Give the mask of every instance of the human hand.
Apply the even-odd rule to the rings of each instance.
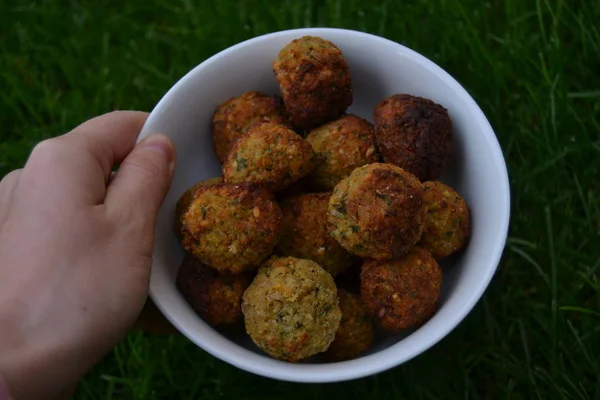
[[[152,135],[135,146],[136,138],[146,118],[147,113],[124,111],[106,114],[88,121],[63,136],[47,140],[35,147],[24,169],[11,172],[0,183],[0,371],[16,399],[53,398],[72,385],[122,338],[135,321],[147,297],[151,265],[156,214],[168,190],[173,172],[175,154],[172,142],[163,135]],[[119,171],[111,177],[111,168],[120,163]]]

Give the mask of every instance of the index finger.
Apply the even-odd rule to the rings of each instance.
[[[41,142],[34,149],[24,169],[22,177],[29,187],[35,188],[47,196],[54,194],[61,196],[68,192],[68,200],[94,205],[103,203],[110,174],[114,165],[123,161],[133,148],[137,137],[148,115],[144,112],[132,111],[115,111],[90,119],[63,136]]]
[[[101,166],[106,183],[110,175],[112,168],[115,164],[120,163],[131,151],[135,145],[136,139],[148,116],[148,113],[139,111],[114,111],[91,119],[83,123],[65,135],[64,138],[72,138],[79,141],[81,145],[85,147]]]

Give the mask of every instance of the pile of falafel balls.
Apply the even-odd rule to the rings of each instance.
[[[292,41],[280,51],[272,67],[283,97],[256,91],[244,93],[219,105],[213,116],[212,131],[215,152],[222,165],[222,176],[196,183],[178,200],[175,225],[186,255],[178,273],[177,286],[184,297],[207,323],[216,327],[244,320],[246,331],[257,346],[274,358],[294,362],[322,353],[328,361],[339,361],[357,357],[372,345],[375,328],[392,334],[424,324],[438,310],[443,272],[437,261],[461,250],[469,239],[470,221],[468,206],[458,193],[438,180],[452,159],[452,124],[446,109],[430,100],[408,94],[396,94],[381,101],[374,109],[374,123],[345,112],[354,99],[350,72],[341,50],[328,40],[307,36]]]

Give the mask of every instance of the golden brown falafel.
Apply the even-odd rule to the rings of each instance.
[[[470,234],[470,215],[468,206],[464,199],[452,188],[438,181],[430,181],[424,183],[424,201],[426,214],[423,233],[419,245],[430,252],[437,260],[441,259],[457,252],[463,248],[467,242]]]
[[[256,345],[272,356],[279,359],[294,362],[325,351],[333,340],[341,319],[341,313],[338,303],[337,290],[331,275],[313,261],[287,257],[282,258],[272,257],[260,267],[255,278],[243,295],[242,310],[244,315],[246,330]]]
[[[221,274],[203,264],[190,254],[186,254],[178,272],[176,283],[178,289],[196,312],[210,325],[214,327],[237,322],[242,316],[241,305],[243,293],[251,282],[253,277],[253,273],[244,273],[239,275]]]
[[[176,204],[175,217],[175,231],[178,236],[182,235],[181,234],[182,223],[181,221],[184,215],[192,201],[193,200],[195,191],[200,187],[206,186],[210,186],[221,183],[223,181],[222,177],[212,177],[214,178],[209,178],[202,181],[198,182],[188,189],[184,193],[180,198]]]
[[[312,146],[317,158],[316,166],[308,177],[311,183],[315,189],[325,191],[332,190],[339,181],[348,176],[355,168],[379,161],[379,155],[377,151],[373,125],[358,116],[350,114],[328,123],[311,131],[307,137]]]
[[[396,333],[404,329],[416,327],[427,321],[437,310],[441,293],[442,277],[442,271],[438,264],[429,252],[415,245],[402,259],[388,261],[369,260],[364,262],[361,273],[361,296],[369,313],[378,323],[381,327],[390,332]]]
[[[353,98],[350,71],[342,53],[336,45],[319,37],[305,36],[291,42],[282,49],[274,61],[272,66],[281,90],[286,109],[289,113],[293,123],[300,129],[310,129],[321,125],[342,115],[351,103]]]
[[[270,121],[285,125],[289,124],[289,118],[281,97],[277,96],[272,96],[260,91],[250,91],[234,97],[219,105],[213,114],[212,125],[213,146],[218,159],[222,163],[225,159],[235,139],[246,131],[253,124],[260,121]]]
[[[423,186],[415,176],[392,164],[373,163],[356,169],[336,186],[329,202],[327,222],[330,235],[334,238],[348,251],[363,258],[372,258],[380,260],[386,260],[400,257],[420,239],[423,226],[424,211],[423,198]]]
[[[366,350],[372,345],[374,333],[373,325],[363,303],[359,296],[348,292],[342,289],[338,289],[339,305],[342,314],[342,318],[334,339],[327,350],[324,354],[325,358],[330,361],[341,361],[354,358]]]
[[[222,184],[198,188],[193,201],[183,218],[182,243],[184,248],[205,264],[223,273],[239,274],[246,271],[255,269],[271,253],[279,238],[281,211],[270,192],[263,187],[255,184],[244,183],[239,185]]]
[[[355,257],[342,248],[328,233],[325,222],[327,217],[328,205],[331,193],[310,193],[287,199],[280,203],[283,215],[281,229],[281,236],[276,249],[281,256],[290,256],[314,261],[334,276],[341,272],[354,262]]]
[[[404,94],[397,94],[389,97],[378,103],[374,111],[375,133],[379,149],[385,162],[397,165],[416,176],[422,181],[439,179],[441,175],[450,163],[453,151],[453,143],[452,122],[445,107],[425,98]]]
[[[315,156],[310,144],[300,136],[283,126],[275,123],[257,123],[235,141],[223,165],[222,169],[225,182],[230,183],[252,182],[264,185],[272,191],[281,190],[308,174],[313,167]]]

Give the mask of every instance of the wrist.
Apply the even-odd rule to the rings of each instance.
[[[1,374],[0,375],[0,400],[14,400],[11,396],[7,385]]]
[[[58,321],[54,324],[36,323],[30,320],[23,324],[23,318],[13,318],[4,310],[0,310],[0,374],[13,399],[54,399],[65,398],[64,394],[75,386],[80,377],[92,368],[95,363],[99,360],[113,344],[105,334],[103,340],[90,341],[89,333],[74,324],[68,325]],[[45,328],[51,326],[50,330]]]
[[[72,343],[61,343],[54,339],[46,340],[36,337],[30,337],[14,346],[0,344],[0,375],[4,379],[4,383],[7,389],[13,397],[7,397],[11,399],[59,399],[68,398],[64,394],[73,389],[80,377],[90,369],[104,353],[75,348]],[[0,400],[5,399],[0,396]]]

